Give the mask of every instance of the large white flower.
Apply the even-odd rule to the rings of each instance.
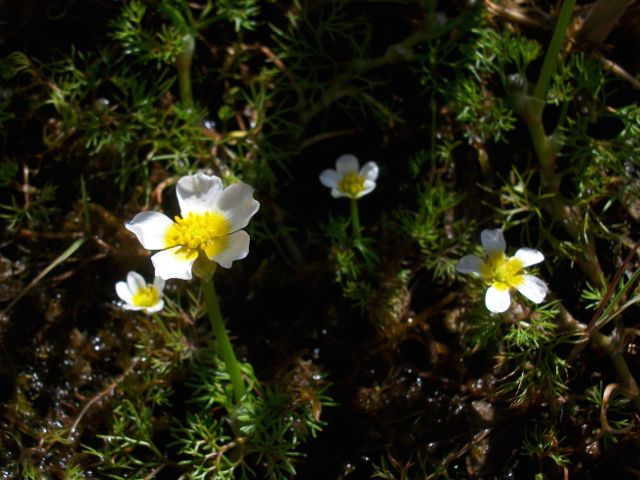
[[[216,263],[226,268],[230,268],[233,261],[244,258],[248,255],[250,239],[248,233],[241,229],[248,225],[250,219],[259,210],[259,204],[252,196],[254,189],[243,183],[235,183],[223,189],[222,182],[218,177],[199,173],[183,177],[178,181],[176,190],[181,212],[173,221],[162,213],[148,211],[137,214],[130,223],[125,225],[127,229],[133,232],[144,247],[150,250],[162,250],[151,257],[157,276],[166,279],[175,278],[189,280],[194,274],[204,278],[212,273]]]
[[[132,271],[127,274],[126,282],[122,281],[116,283],[116,292],[122,301],[121,307],[127,310],[143,311],[148,314],[154,313],[160,311],[164,306],[164,300],[162,300],[162,292],[165,284],[164,280],[159,277],[155,277],[153,284],[147,284],[143,277],[135,271]]]
[[[376,186],[376,182],[379,172],[379,168],[375,162],[369,161],[360,169],[358,160],[355,156],[347,154],[339,157],[336,161],[336,169],[327,169],[322,172],[319,177],[321,183],[325,186],[331,189],[331,195],[335,198],[345,197],[354,199],[358,199],[374,190]]]
[[[481,243],[487,255],[484,259],[475,255],[466,255],[459,260],[456,268],[457,272],[475,274],[490,285],[485,296],[485,305],[491,312],[498,313],[506,311],[510,305],[510,290],[515,288],[523,295],[534,303],[541,303],[549,292],[546,284],[535,276],[524,274],[523,268],[543,262],[544,258],[542,252],[529,248],[520,248],[512,258],[505,255],[506,245],[501,229],[490,230],[486,229],[481,232]]]

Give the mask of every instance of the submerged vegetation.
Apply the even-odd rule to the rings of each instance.
[[[638,478],[639,361],[637,354],[640,248],[640,62],[626,53],[640,47],[639,8],[624,1],[450,1],[100,0],[3,3],[0,57],[0,220],[0,477],[10,479],[264,479],[602,478]],[[175,249],[191,262],[186,268],[165,252]]]

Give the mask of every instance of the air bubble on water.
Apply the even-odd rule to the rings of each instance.
[[[356,467],[355,465],[349,462],[343,465],[343,475],[347,475],[355,471]]]
[[[93,106],[96,112],[101,113],[105,112],[109,107],[110,106],[110,102],[107,98],[101,97],[97,99],[94,102]]]

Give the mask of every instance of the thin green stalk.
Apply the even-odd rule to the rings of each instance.
[[[76,240],[62,253],[57,257],[34,278],[18,295],[14,297],[12,301],[6,306],[4,310],[0,311],[0,318],[5,316],[14,305],[52,270],[72,256],[82,245],[88,238],[84,237]]]
[[[190,68],[189,67],[185,68],[178,68],[178,75],[180,94],[181,99],[184,104],[190,106],[193,104],[193,99],[191,81]]]
[[[160,328],[160,329],[167,338],[171,337],[171,333],[167,327],[164,321],[159,314],[155,313],[151,316],[155,322]]]
[[[575,0],[565,0],[561,7],[551,41],[547,49],[539,77],[534,89],[533,99],[527,103],[526,119],[541,166],[542,180],[554,194],[559,194],[560,178],[555,171],[555,162],[559,145],[555,145],[546,134],[542,122],[542,113],[544,108],[551,78],[556,69],[557,61],[572,14],[575,4]]]
[[[185,45],[183,51],[176,57],[175,64],[178,74],[180,97],[184,105],[190,106],[193,104],[193,100],[191,76],[191,67],[193,55],[195,48],[195,41],[193,35],[189,34],[184,37]]]
[[[82,208],[84,221],[85,233],[86,235],[90,235],[91,231],[90,217],[89,208],[89,197],[86,189],[86,185],[83,174],[80,177],[81,197],[82,199]]]
[[[536,154],[540,163],[542,181],[547,190],[557,195],[559,192],[561,179],[555,171],[556,158],[559,145],[553,143],[550,137],[546,135],[540,115],[535,118],[528,118],[526,123],[530,133]]]
[[[437,139],[437,108],[438,108],[436,103],[435,94],[432,93],[430,100],[431,119],[430,132],[430,155],[431,169],[435,169],[437,160],[436,159],[436,147],[439,143]]]
[[[514,105],[524,120],[529,130],[540,167],[541,182],[545,192],[551,194],[543,202],[544,207],[554,219],[560,223],[571,236],[577,240],[583,236],[582,225],[584,214],[578,206],[570,206],[561,198],[560,189],[562,175],[556,172],[556,160],[562,145],[562,136],[556,133],[567,113],[564,108],[560,120],[551,135],[547,135],[542,120],[542,115],[551,78],[556,69],[557,60],[569,25],[576,0],[564,0],[553,35],[545,56],[542,68],[532,96],[515,95]],[[586,235],[582,254],[577,255],[576,261],[589,277],[590,281],[597,286],[603,285],[603,274],[596,253],[595,244],[591,236]]]
[[[354,239],[361,240],[361,228],[359,219],[359,215],[357,203],[357,199],[353,198],[350,199],[351,215]]]
[[[559,13],[558,18],[551,41],[547,49],[542,68],[534,90],[534,97],[545,103],[546,97],[550,81],[556,67],[557,59],[559,53],[568,27],[570,22],[575,4],[575,0],[565,0],[563,3]]]
[[[556,130],[560,129],[566,120],[568,114],[570,102],[568,101],[567,101],[562,102],[562,103],[558,119],[556,126]]]
[[[212,331],[214,335],[233,387],[236,404],[240,403],[245,392],[245,387],[239,363],[235,355],[226,330],[220,309],[212,278],[202,282],[205,301],[208,314],[211,323]]]

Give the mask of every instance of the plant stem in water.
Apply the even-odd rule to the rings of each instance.
[[[206,306],[212,329],[214,335],[222,358],[225,363],[233,388],[235,397],[236,404],[240,403],[245,392],[245,387],[241,372],[239,363],[235,355],[226,330],[220,309],[212,278],[203,282],[203,289]]]
[[[357,199],[351,197],[350,201],[351,213],[353,232],[354,237],[357,241],[361,239],[361,228],[359,219],[359,215],[357,203]]]

